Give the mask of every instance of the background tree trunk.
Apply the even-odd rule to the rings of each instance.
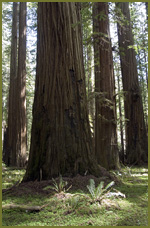
[[[124,155],[125,157],[124,148],[124,144],[123,129],[123,120],[122,122],[123,118],[121,104],[120,89],[119,75],[119,71],[117,76],[118,82],[118,95],[119,93],[118,100],[119,105],[118,103],[119,109],[119,116],[120,130],[121,144],[121,151],[120,156],[120,160],[124,165]]]
[[[96,101],[95,105],[96,109],[95,118],[95,152],[97,159],[98,163],[107,169],[114,169],[118,168],[119,164],[119,160],[117,143],[116,126],[116,115],[114,93],[114,75],[113,68],[112,49],[111,44],[109,27],[108,8],[108,3],[94,3],[93,10],[93,18],[94,40],[95,64],[95,83]]]
[[[34,103],[33,108],[33,118],[31,144],[28,166],[24,179],[24,181],[40,179],[40,172],[42,179],[48,179],[59,175],[60,174],[68,176],[76,175],[77,173],[84,174],[87,170],[91,173],[97,175],[101,172],[91,155],[92,148],[90,131],[87,108],[85,85],[85,78],[84,74],[81,32],[80,15],[79,9],[80,7],[79,3],[47,3],[38,3],[38,35],[37,58],[37,66]]]
[[[146,11],[147,17],[147,22],[148,20],[148,2],[145,2]]]
[[[141,94],[138,80],[137,67],[135,53],[134,48],[128,48],[133,46],[134,44],[132,31],[130,21],[129,3],[116,3],[117,7],[119,7],[121,11],[125,18],[125,20],[120,20],[122,24],[118,23],[118,33],[120,53],[121,66],[123,85],[123,89],[125,93],[125,107],[126,129],[126,150],[127,162],[130,164],[138,164],[142,162],[147,162],[148,156],[148,142],[146,130],[144,120],[144,116],[142,102]]]
[[[17,77],[17,23],[18,9],[17,11],[18,4],[19,3],[15,2],[13,4],[13,12],[12,27],[12,31],[11,50],[10,71],[10,81],[9,90],[9,94],[8,117],[8,126],[5,130],[4,137],[3,156],[3,160],[8,166],[11,165],[16,165],[16,118],[16,91],[17,85],[16,81]]]
[[[17,134],[16,159],[16,165],[22,167],[25,165],[26,157],[26,145],[27,141],[26,128],[26,3],[21,1],[20,5],[19,16],[19,38],[18,57],[18,69],[17,80],[18,86],[17,111],[16,116],[17,114],[17,127],[16,125],[17,130]]]

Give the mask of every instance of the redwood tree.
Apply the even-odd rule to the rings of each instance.
[[[12,31],[11,50],[10,71],[10,80],[9,91],[8,110],[8,126],[5,133],[4,140],[5,143],[3,145],[3,161],[8,165],[16,165],[16,118],[16,91],[17,85],[16,81],[17,77],[17,19],[18,11],[17,9],[18,3],[14,2],[13,5],[12,27]]]
[[[18,89],[17,96],[17,111],[16,115],[17,119],[17,127],[16,125],[17,131],[17,139],[16,144],[17,142],[16,149],[16,164],[23,167],[25,165],[26,157],[26,147],[27,143],[26,126],[26,2],[22,2],[20,3],[19,14],[19,33],[18,60],[17,85]]]
[[[19,32],[18,55],[18,67],[17,64],[17,3],[13,3],[13,13],[12,36],[11,56],[10,75],[10,83],[9,96],[8,119],[8,127],[6,131],[6,139],[4,139],[5,144],[3,148],[5,152],[3,158],[7,165],[13,166],[24,167],[26,159],[26,104],[25,91],[26,69],[26,3],[20,3],[19,12]]]
[[[58,3],[50,3],[38,3],[38,32],[37,55],[37,65],[36,74],[35,95],[33,109],[33,118],[31,143],[28,166],[24,179],[24,181],[39,179],[48,179],[59,175],[60,174],[68,176],[76,175],[78,173],[83,174],[87,171],[96,175],[102,175],[102,169],[96,163],[91,154],[92,147],[86,102],[85,81],[83,62],[83,58],[81,36],[81,24],[79,23],[80,17],[80,3]]]
[[[114,81],[113,62],[112,55],[112,51],[110,35],[109,27],[108,8],[108,3],[101,2],[97,3],[94,3],[93,10],[93,25],[94,35],[95,69],[95,87],[96,97],[95,101],[96,101],[95,105],[96,109],[95,118],[95,152],[98,163],[103,166],[107,169],[115,169],[119,167],[119,163],[117,143],[116,126],[116,113],[115,109],[114,88],[115,90]]]
[[[128,164],[139,164],[142,162],[148,162],[148,141],[147,134],[144,121],[144,116],[142,102],[141,93],[139,85],[136,59],[135,55],[135,51],[133,47],[134,42],[130,20],[129,2],[123,3],[117,3],[118,10],[118,34],[119,42],[120,56],[121,66],[123,85],[123,89],[125,93],[125,102],[124,100],[125,107],[126,129],[126,156]]]

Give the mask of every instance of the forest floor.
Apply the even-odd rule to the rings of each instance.
[[[66,189],[70,187],[66,193],[56,193],[53,189],[49,189],[48,186],[51,186],[55,183],[51,180],[38,182],[38,181],[24,183],[20,183],[26,170],[20,169],[8,168],[3,163],[2,172],[2,181],[3,179],[2,187],[3,191],[2,198],[2,203],[3,207],[7,205],[20,205],[20,208],[17,208],[3,209],[2,214],[2,225],[5,226],[85,226],[89,225],[96,226],[148,226],[148,167],[125,167],[118,171],[112,173],[120,180],[110,190],[110,192],[122,193],[125,197],[114,197],[108,198],[104,195],[102,202],[93,201],[88,191],[87,186],[89,183],[89,179],[94,179],[96,187],[101,181],[107,183],[111,182],[105,178],[96,178],[92,175],[83,177],[79,175],[73,178],[63,178],[63,180],[68,182]],[[20,210],[21,207],[26,206],[30,207],[33,206],[41,206],[46,205],[39,211]],[[18,185],[11,188],[17,181]],[[60,180],[57,178],[56,182]],[[4,189],[10,189],[7,191]]]

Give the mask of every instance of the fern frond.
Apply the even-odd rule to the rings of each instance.
[[[90,179],[90,183],[91,184],[87,185],[87,187],[93,199],[95,199],[95,181],[92,179]]]
[[[95,194],[97,199],[101,196],[102,192],[103,192],[104,182],[102,181],[103,182],[99,182],[101,183],[97,186]]]
[[[106,190],[107,192],[107,189],[111,187],[116,183],[114,181],[110,182],[103,190],[103,194]]]

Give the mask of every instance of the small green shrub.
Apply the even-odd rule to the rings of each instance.
[[[114,185],[115,183],[114,181],[110,182],[106,187],[104,187],[104,183],[103,181],[101,182],[100,183],[97,187],[95,187],[95,183],[94,179],[90,179],[90,182],[88,186],[87,184],[88,191],[89,189],[90,197],[91,201],[94,202],[100,202],[104,196],[108,191],[108,189]]]
[[[72,186],[69,186],[67,190],[66,187],[68,184],[68,182],[63,180],[62,175],[60,175],[59,177],[59,181],[58,184],[54,178],[52,178],[53,184],[53,186],[48,186],[44,188],[44,190],[51,189],[55,190],[57,193],[64,192],[68,191]]]

